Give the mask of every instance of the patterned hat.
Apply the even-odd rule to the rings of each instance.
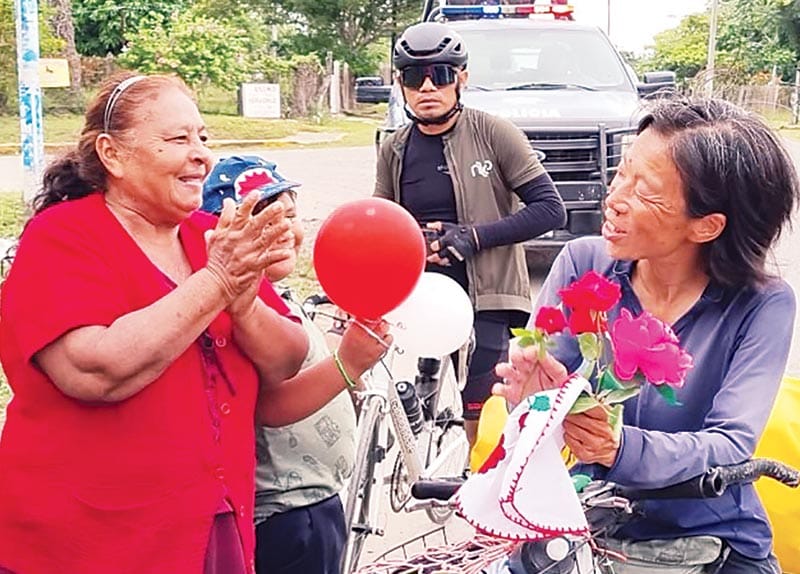
[[[257,156],[233,156],[219,161],[205,180],[203,187],[203,201],[201,209],[207,212],[217,214],[222,210],[223,200],[228,197],[233,198],[238,205],[246,195],[252,191],[257,191],[263,200],[275,196],[282,192],[299,186],[299,183],[286,180],[276,170],[276,164],[265,160]]]

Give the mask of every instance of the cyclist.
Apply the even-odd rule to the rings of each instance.
[[[774,133],[760,120],[724,100],[672,100],[657,101],[640,122],[638,137],[627,152],[609,189],[602,237],[569,242],[554,263],[536,305],[554,305],[560,289],[592,269],[621,284],[622,298],[608,316],[612,322],[623,307],[635,314],[647,311],[670,325],[695,362],[683,388],[676,390],[680,407],[668,407],[651,387],[625,405],[622,433],[617,435],[600,409],[568,417],[564,424],[566,443],[591,474],[627,486],[646,490],[679,483],[712,468],[749,460],[769,416],[789,355],[796,305],[791,287],[767,271],[766,258],[797,207],[800,188],[793,162]],[[723,563],[721,574],[780,574],[773,552],[770,525],[752,483],[730,487],[719,499],[646,501],[643,516],[630,522],[618,533],[615,546],[630,559],[614,569],[619,574],[654,572],[666,574],[713,572],[713,563]],[[507,383],[494,390],[514,402],[544,386],[556,386],[580,363],[580,354],[571,337],[563,337],[551,356],[538,357],[533,349],[512,352],[511,364],[497,366]]]
[[[467,48],[459,35],[444,23],[425,22],[408,27],[395,44],[393,59],[411,123],[389,136],[380,147],[374,195],[394,200],[404,206],[425,229],[429,247],[427,271],[441,272],[458,282],[470,296],[475,309],[475,349],[470,359],[466,385],[462,392],[466,434],[471,446],[475,440],[478,416],[496,378],[493,367],[508,354],[509,327],[526,323],[530,307],[530,286],[522,242],[565,224],[565,210],[552,182],[521,131],[506,120],[463,106],[460,97],[467,84]]]

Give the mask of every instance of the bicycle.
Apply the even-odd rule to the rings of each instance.
[[[360,406],[357,429],[356,464],[345,492],[345,518],[349,533],[343,558],[342,573],[347,574],[356,570],[367,536],[384,534],[379,522],[384,480],[389,479],[390,506],[394,512],[424,510],[433,523],[444,524],[454,513],[454,509],[428,501],[412,501],[411,485],[421,479],[449,479],[462,476],[468,455],[468,446],[459,412],[460,404],[458,385],[463,369],[453,369],[450,358],[418,358],[414,383],[396,376],[402,369],[394,363],[403,353],[394,347],[364,378],[365,388],[355,393]],[[341,324],[344,320],[340,317],[322,312],[316,307],[332,303],[323,294],[306,298],[304,309],[313,320],[318,316],[326,317]],[[397,444],[398,452],[388,476],[383,468],[392,445]],[[456,382],[450,385],[452,405],[443,405],[442,394],[445,383],[451,383],[453,378]]]
[[[795,489],[800,483],[800,472],[776,461],[764,459],[754,459],[739,464],[712,468],[705,473],[679,484],[652,490],[638,490],[599,480],[591,481],[579,490],[579,498],[589,525],[589,534],[584,536],[564,536],[528,542],[516,542],[479,535],[471,540],[429,547],[423,541],[424,551],[409,556],[407,546],[420,543],[418,536],[387,551],[370,565],[359,570],[356,574],[421,574],[437,572],[452,574],[614,574],[614,559],[623,561],[625,557],[609,549],[603,542],[640,511],[639,506],[644,500],[682,498],[711,498],[721,496],[730,485],[752,482],[765,475]],[[412,487],[417,498],[431,498],[447,505],[461,483],[454,481],[449,484],[420,482]],[[391,558],[396,554],[402,554],[402,558]],[[424,535],[429,539],[435,532]]]

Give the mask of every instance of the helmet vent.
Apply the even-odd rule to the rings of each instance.
[[[443,53],[452,40],[451,38],[444,38],[433,50],[414,50],[405,39],[401,43],[405,51],[412,57],[428,57]],[[460,45],[456,47],[456,52],[460,51]]]

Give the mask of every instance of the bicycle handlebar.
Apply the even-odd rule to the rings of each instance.
[[[703,474],[678,484],[658,489],[637,489],[616,485],[616,494],[631,501],[644,500],[687,498],[715,498],[720,496],[732,485],[752,482],[762,477],[772,478],[794,489],[800,485],[800,472],[778,461],[759,458],[728,466],[713,467]],[[446,480],[419,480],[412,485],[411,494],[418,500],[434,499],[444,501],[449,500],[463,483],[463,480],[454,479]]]
[[[678,484],[658,489],[634,489],[626,487],[617,486],[617,494],[629,500],[643,500],[689,498],[697,499],[702,498],[715,498],[720,496],[732,485],[750,483],[764,476],[772,478],[795,489],[800,483],[800,472],[780,462],[767,459],[752,459],[738,464],[711,468],[703,474]]]

